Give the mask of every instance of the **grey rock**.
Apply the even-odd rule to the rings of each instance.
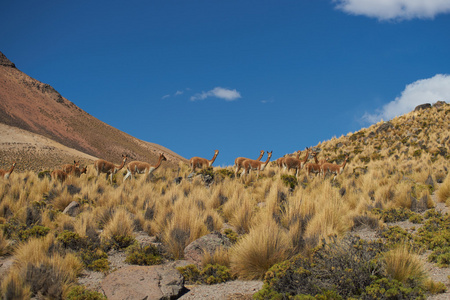
[[[424,103],[426,104],[422,104],[415,107],[414,111],[417,111],[426,109],[431,108],[431,104],[429,103]]]
[[[203,257],[207,252],[212,255],[216,250],[221,247],[226,249],[232,246],[231,241],[224,235],[219,232],[215,231],[200,238],[194,241],[187,246],[184,250],[184,258],[189,261],[195,264],[200,265]]]
[[[159,266],[130,266],[122,268],[117,271],[110,274],[102,281],[101,286],[107,298],[111,300],[127,299],[131,300],[138,299],[144,299],[149,300],[158,299],[177,299],[184,287],[184,278],[176,269]]]
[[[390,123],[392,122],[385,122],[379,126],[376,130],[377,135],[378,134],[382,132],[385,132],[393,128],[394,126]]]

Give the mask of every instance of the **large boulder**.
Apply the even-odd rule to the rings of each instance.
[[[231,241],[224,235],[219,232],[215,231],[200,238],[194,241],[187,246],[184,250],[184,258],[189,261],[195,264],[200,265],[203,257],[206,253],[213,254],[219,248],[223,248],[227,249],[232,245]]]
[[[128,266],[120,269],[110,274],[102,281],[101,286],[107,298],[111,300],[127,299],[131,300],[138,299],[145,299],[149,300],[158,299],[177,299],[184,287],[184,277],[175,269],[162,266]]]

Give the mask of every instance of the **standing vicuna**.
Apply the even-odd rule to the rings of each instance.
[[[6,179],[8,179],[13,171],[16,164],[16,162],[14,161],[11,167],[8,171],[6,170],[0,169],[0,177],[2,177]]]
[[[78,170],[79,168],[79,160],[78,162],[74,160],[74,164],[64,164],[61,169],[63,171],[68,174],[75,174],[77,168]]]
[[[251,170],[256,170],[257,172],[257,177],[259,177],[260,171],[263,171],[269,162],[271,157],[272,157],[272,152],[274,151],[269,151],[271,152],[267,152],[268,156],[266,161],[264,162],[248,159],[243,162],[243,171],[241,174],[241,178]]]
[[[285,170],[286,170],[288,166],[293,164],[297,161],[299,161],[300,153],[301,155],[301,150],[299,150],[295,152],[295,157],[290,155],[285,155],[282,160],[281,158],[277,159],[277,164],[278,166],[280,162],[281,163],[281,167]],[[288,164],[286,164],[286,161],[288,161]]]
[[[277,159],[276,161],[276,165],[279,167],[280,171],[283,169],[284,169],[284,162],[286,158],[286,155],[283,155],[283,156]]]
[[[347,155],[346,154],[344,162],[340,165],[329,163],[328,162],[321,165],[321,169],[320,172],[323,176],[324,179],[327,173],[335,174],[335,175],[333,179],[334,181],[338,175],[342,173],[348,161],[349,156]]]
[[[321,164],[317,163],[306,163],[305,166],[304,165],[307,175],[308,179],[309,178],[311,173],[314,173],[314,175],[320,174],[321,170]],[[313,152],[312,155],[315,161],[317,161],[317,159],[316,157],[318,153],[317,152]]]
[[[309,148],[306,148],[306,154],[304,159],[302,160],[299,159],[300,153],[302,151],[298,151],[297,156],[296,158],[292,157],[286,157],[283,164],[285,169],[289,172],[291,168],[296,170],[295,176],[298,177],[300,171],[303,167],[308,159],[310,150]]]
[[[112,178],[117,172],[123,168],[128,157],[127,155],[122,155],[122,162],[120,165],[116,165],[108,161],[102,160],[104,159],[99,159],[94,162],[94,167],[96,171],[98,176],[102,173],[106,173],[106,177],[108,180],[108,176],[112,184]]]
[[[235,163],[234,165],[236,169],[235,170],[235,176],[237,179],[237,175],[239,171],[242,167],[243,162],[249,158],[239,157],[235,159]],[[259,161],[261,160],[265,152],[266,151],[262,150],[260,152],[260,156],[255,160]]]
[[[141,174],[146,174],[147,178],[148,179],[153,172],[160,166],[163,160],[165,161],[167,160],[163,153],[160,153],[159,159],[156,165],[154,166],[150,165],[149,163],[137,161],[133,161],[127,164],[127,173],[122,181],[126,182],[125,181],[130,175]]]
[[[190,160],[190,167],[194,173],[197,168],[198,168],[202,169],[207,167],[211,167],[215,160],[219,152],[219,150],[215,150],[215,153],[212,159],[210,160],[204,159],[206,158],[196,157],[192,157]]]
[[[67,176],[68,174],[62,170],[53,170],[51,173],[52,180],[58,180],[62,182],[64,182],[67,178]]]

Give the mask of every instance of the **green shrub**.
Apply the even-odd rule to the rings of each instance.
[[[230,170],[224,168],[219,170],[216,172],[224,177],[233,178],[234,178],[234,172]]]
[[[227,237],[232,243],[236,243],[239,239],[239,235],[231,229],[226,229],[225,228],[224,233]]]
[[[157,265],[162,263],[162,258],[156,246],[153,245],[143,246],[137,243],[135,243],[127,248],[127,256],[125,262],[135,265]]]
[[[407,220],[414,215],[416,214],[411,211],[411,210],[402,207],[402,208],[381,209],[377,208],[372,209],[372,213],[373,213],[380,216],[384,222],[388,222],[389,223],[403,221]]]
[[[90,250],[88,249],[82,249],[84,250],[80,251],[80,256],[86,268],[93,271],[102,272],[107,272],[109,269],[109,264],[108,257],[106,253],[99,249]]]
[[[178,267],[177,269],[183,276],[186,283],[192,283],[194,284],[200,282],[200,270],[198,270],[197,266],[193,264],[191,264],[184,267]]]
[[[388,228],[381,231],[381,236],[386,239],[386,245],[390,245],[390,246],[401,243],[405,243],[408,242],[413,241],[413,237],[411,233],[409,233],[404,229],[398,226],[389,226]]]
[[[208,264],[202,269],[200,273],[200,277],[201,277],[203,282],[207,284],[215,284],[225,282],[230,280],[233,279],[233,278],[229,269],[225,266]]]
[[[298,185],[298,181],[296,177],[297,176],[292,175],[282,174],[281,177],[282,182],[288,187],[292,189],[293,189]]]
[[[57,241],[61,243],[64,248],[68,248],[73,250],[77,250],[81,248],[86,247],[86,241],[77,234],[77,233],[65,230],[60,234],[58,235],[57,240]]]
[[[430,279],[424,283],[424,289],[428,291],[428,292],[432,294],[436,294],[443,293],[447,291],[447,288],[445,284],[441,282],[436,282]]]
[[[202,270],[199,270],[196,265],[191,264],[185,267],[181,267],[177,268],[183,276],[187,283],[196,284],[215,284],[225,282],[235,278],[231,275],[231,271],[225,266],[215,264],[213,265],[209,264],[205,266]]]
[[[68,300],[106,300],[107,298],[101,294],[101,293],[89,290],[86,287],[82,286],[74,286],[76,287],[71,288],[66,298]]]
[[[382,242],[366,242],[357,237],[348,237],[340,241],[335,238],[329,243],[325,243],[314,252],[311,259],[299,255],[291,260],[275,265],[265,274],[263,289],[255,295],[255,299],[285,299],[299,295],[313,295],[320,299],[324,299],[332,293],[337,296],[334,299],[358,296],[374,281],[373,275],[381,276],[383,272],[382,263],[378,256],[385,248]]]
[[[412,288],[404,286],[402,283],[394,279],[383,278],[375,280],[370,286],[365,288],[365,292],[361,298],[367,300],[390,299],[425,299],[424,292],[420,287],[416,287]]]
[[[50,228],[38,225],[36,225],[32,227],[27,229],[21,230],[18,232],[18,236],[21,241],[25,241],[32,237],[36,237],[37,238],[46,236],[49,233],[50,229]]]
[[[420,158],[422,154],[422,150],[420,149],[416,150],[413,152],[413,157],[418,158]]]
[[[103,245],[107,250],[112,249],[123,249],[128,247],[133,244],[136,240],[133,236],[123,235],[115,235],[110,238],[110,239],[103,242]]]
[[[413,215],[409,217],[409,221],[415,224],[419,224],[423,222],[423,217],[421,215],[417,214],[413,214]]]

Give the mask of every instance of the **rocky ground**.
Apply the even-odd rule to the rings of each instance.
[[[108,299],[125,299],[123,295],[124,291],[120,291],[121,288],[125,289],[125,295],[128,283],[137,286],[146,280],[144,275],[139,277],[133,268],[144,268],[144,271],[154,267],[141,267],[133,266],[125,263],[126,254],[122,251],[117,251],[113,250],[108,253],[108,258],[110,262],[111,271],[108,276],[99,272],[85,271],[79,279],[79,283],[92,290],[103,292],[107,289],[115,288],[113,297],[111,293]],[[253,294],[260,290],[263,284],[263,281],[248,281],[236,280],[220,284],[210,285],[186,285],[182,290],[179,299],[189,300],[190,299],[214,299],[218,300],[241,299],[251,299]],[[429,296],[428,299],[439,300],[450,299],[450,286],[449,282],[450,268],[440,268],[435,264],[427,262],[428,252],[422,255],[424,266],[431,279],[437,282],[441,282],[445,283],[448,289],[446,293]],[[158,271],[152,275],[146,271],[149,277],[159,278],[158,285],[161,290],[161,283],[166,275],[161,273],[166,271],[171,272],[173,277],[173,270],[179,266],[184,266],[193,262],[183,260],[171,262],[153,268]],[[364,239],[371,240],[378,238],[376,230],[373,230],[367,227],[363,227],[351,233],[357,235]],[[0,281],[14,262],[12,257],[2,257],[0,260]],[[389,223],[389,226],[397,225],[413,233],[420,227],[420,224],[414,224],[408,221]],[[136,238],[140,243],[148,244],[155,242],[154,238],[150,237],[144,232],[140,232]],[[435,208],[444,213],[448,213],[448,208],[442,203],[438,203]],[[116,278],[112,279],[108,279],[111,275],[116,273]],[[133,295],[128,294],[127,299],[133,299]],[[128,279],[126,273],[126,269],[130,273]],[[132,292],[140,289],[133,288]],[[434,201],[437,202],[433,195]]]

